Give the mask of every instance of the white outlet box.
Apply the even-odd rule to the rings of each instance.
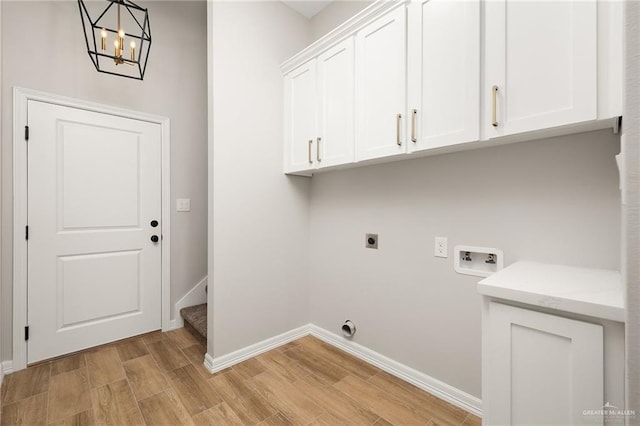
[[[446,237],[435,237],[434,252],[434,256],[437,257],[447,258],[448,256],[448,250],[447,245],[448,247],[448,241]]]
[[[496,272],[503,269],[504,257],[502,250],[492,248],[469,246],[454,246],[454,270],[460,274],[487,277]]]
[[[177,199],[176,202],[176,211],[181,212],[190,212],[190,199]]]

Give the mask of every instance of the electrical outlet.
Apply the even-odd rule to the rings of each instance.
[[[435,257],[439,257],[446,258],[448,257],[447,251],[448,253],[447,247],[448,243],[446,237],[435,237],[434,254]]]
[[[368,248],[374,249],[378,249],[378,234],[366,234],[365,239],[365,247]]]

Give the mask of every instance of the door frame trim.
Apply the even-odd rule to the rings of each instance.
[[[27,113],[28,101],[32,100],[89,111],[108,114],[126,118],[160,124],[161,128],[162,171],[161,184],[161,218],[163,226],[161,264],[161,308],[162,330],[167,331],[170,326],[170,241],[170,215],[171,211],[170,186],[170,118],[78,99],[17,87],[13,87],[13,325],[13,367],[15,372],[27,367],[27,344],[24,338],[24,327],[27,323],[27,242],[23,237],[28,218],[27,175],[27,153],[23,130],[27,122]]]

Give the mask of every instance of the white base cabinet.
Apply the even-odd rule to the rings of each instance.
[[[527,261],[518,261],[478,282],[478,291],[482,296],[482,416],[484,425],[563,425],[592,424],[623,425],[632,418],[625,418],[625,314],[622,279],[618,271],[584,268]]]
[[[519,424],[552,425],[603,424],[602,416],[584,415],[585,410],[601,410],[604,404],[603,326],[494,302],[489,302],[486,349],[483,363],[486,394],[483,394],[483,423],[490,425],[515,425]]]

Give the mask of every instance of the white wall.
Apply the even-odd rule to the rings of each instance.
[[[213,199],[210,225],[213,229],[210,249],[209,310],[209,329],[208,354],[217,357],[308,323],[308,240],[309,179],[284,176],[283,171],[283,80],[278,64],[309,44],[309,21],[279,2],[213,2],[212,28],[213,32],[213,138],[212,153]]]
[[[335,0],[323,9],[310,20],[311,30],[311,37],[313,41],[317,40],[327,33],[353,16],[369,5],[373,3],[373,0]]]
[[[3,312],[2,304],[2,266],[1,255],[0,258],[0,385],[1,387],[4,375],[4,370],[2,366],[3,355],[4,353],[3,349],[5,345],[3,338],[3,317],[2,310]],[[2,51],[1,47],[2,45],[2,8],[0,4],[0,55]],[[0,190],[2,187],[2,160],[1,148],[0,151]],[[1,60],[0,63],[0,100],[2,99],[2,73]],[[0,132],[3,127],[2,116],[2,102],[0,101]],[[0,222],[0,241],[2,241],[2,232],[1,219]],[[2,209],[1,208],[2,198],[0,195],[0,218]],[[1,252],[1,245],[0,247],[0,254]]]
[[[626,306],[627,310],[626,327],[626,387],[627,409],[640,411],[640,246],[640,183],[637,178],[640,174],[640,2],[625,2],[625,91],[622,150],[625,164],[625,200],[623,222],[623,259],[622,272],[626,287]]]
[[[87,55],[77,1],[2,2],[2,122],[2,286],[1,290],[3,351],[1,359],[11,359],[12,297],[12,110],[12,86],[19,86],[166,116],[171,119],[171,198],[191,198],[191,213],[171,213],[172,254],[171,277],[171,298],[173,304],[206,275],[207,179],[206,151],[207,147],[206,28],[206,2],[178,1],[139,2],[149,9],[153,43],[145,80],[141,82],[97,73]]]
[[[358,327],[355,341],[477,397],[481,397],[481,327],[480,299],[474,286],[480,278],[460,275],[453,271],[452,249],[457,244],[488,246],[504,249],[507,264],[522,259],[615,269],[620,266],[620,200],[614,155],[619,151],[619,138],[608,131],[598,132],[315,175],[312,180],[311,209],[311,322],[337,334],[344,319],[352,319]],[[361,10],[368,2],[336,1],[311,19],[312,39],[317,39]],[[449,237],[449,259],[433,258],[434,236]],[[376,251],[364,249],[364,235],[367,231],[380,233],[380,249]]]
[[[619,138],[609,130],[597,132],[320,174],[312,177],[311,216],[311,322],[337,334],[343,320],[350,319],[358,326],[355,341],[477,397],[481,391],[481,309],[475,285],[481,278],[456,274],[453,269],[452,249],[458,244],[494,247],[504,250],[506,265],[522,259],[597,268],[618,269],[620,262],[620,200],[614,155],[619,152]],[[435,235],[449,238],[449,259],[433,257]],[[364,235],[369,232],[379,233],[379,250],[365,249]]]
[[[480,398],[480,300],[474,287],[479,278],[455,274],[452,259],[433,258],[433,237],[449,237],[450,254],[455,244],[494,246],[504,250],[507,264],[523,259],[614,269],[619,267],[620,198],[614,156],[619,150],[619,137],[604,131],[314,175],[311,180],[282,176],[282,80],[277,64],[327,32],[367,4],[343,2],[330,5],[309,22],[277,2],[213,2],[213,126],[210,272],[209,354],[216,358],[309,322],[337,333],[343,320],[350,318],[359,326],[354,341]],[[380,233],[380,250],[364,249],[364,233]]]

